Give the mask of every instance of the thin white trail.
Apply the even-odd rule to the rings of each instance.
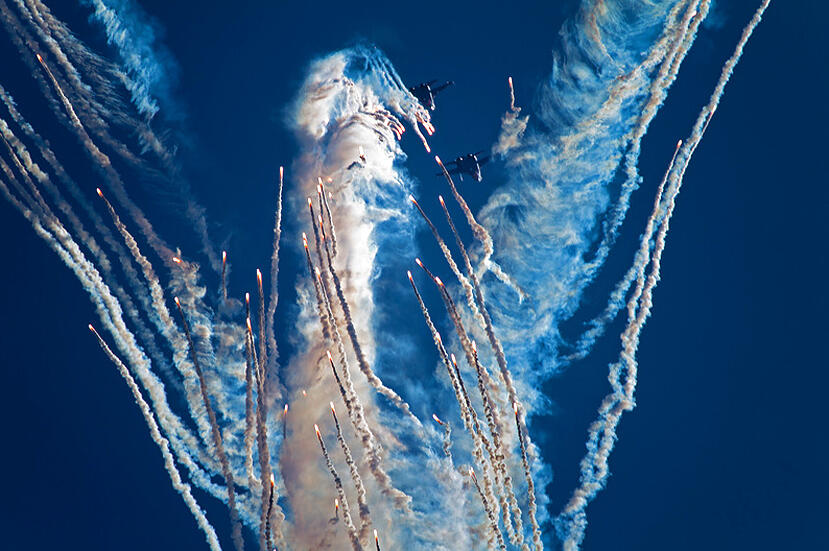
[[[648,228],[653,228],[652,221],[662,215],[651,256],[651,273],[644,279],[645,264],[638,265],[635,276],[637,285],[628,302],[628,324],[621,337],[623,348],[619,362],[612,364],[609,377],[613,391],[605,397],[600,407],[598,418],[590,428],[588,442],[589,452],[582,462],[582,480],[559,518],[559,523],[568,523],[568,534],[563,546],[567,551],[577,549],[583,539],[587,523],[585,509],[588,503],[602,487],[609,473],[608,459],[616,439],[616,430],[624,411],[633,409],[638,367],[635,358],[641,332],[651,311],[653,291],[659,280],[661,261],[670,221],[689,161],[701,140],[715,111],[730,77],[743,52],[745,46],[768,6],[771,0],[764,0],[744,30],[734,52],[724,65],[717,83],[707,105],[703,107],[688,138],[682,144],[669,167],[664,197],[649,219]],[[651,235],[644,235],[639,251],[646,251],[649,247]],[[620,383],[623,364],[627,374],[624,384]]]
[[[343,436],[333,403],[329,402],[337,435],[337,440],[342,450],[356,491],[360,522],[359,538],[361,542],[368,538],[370,528],[372,523],[370,511],[366,499],[366,490],[350,450]]]
[[[123,362],[116,356],[93,326],[89,324],[89,329],[93,332],[104,352],[116,367],[127,384],[147,423],[153,440],[159,447],[163,456],[166,469],[172,481],[173,486],[180,494],[203,532],[212,551],[221,551],[221,547],[214,529],[207,519],[204,513],[192,495],[189,485],[183,482],[177,468],[167,440],[162,434],[151,408],[144,398],[138,385]]]
[[[357,530],[352,519],[348,502],[341,480],[331,460],[318,426],[315,423],[314,427],[319,443],[329,471],[333,479],[335,486],[343,511],[343,516],[347,529],[352,548],[356,551],[362,551],[362,547]]]

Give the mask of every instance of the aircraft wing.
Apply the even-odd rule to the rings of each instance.
[[[447,81],[447,82],[439,86],[432,88],[432,94],[434,95],[440,92],[446,88],[454,84],[454,82],[452,81]]]
[[[491,160],[491,155],[487,155],[486,157],[478,158],[478,165],[481,166],[485,164]]]

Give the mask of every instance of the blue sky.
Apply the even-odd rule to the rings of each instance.
[[[774,1],[737,69],[708,132],[690,165],[670,234],[652,318],[642,337],[637,409],[622,420],[609,485],[589,507],[585,549],[816,548],[822,540],[822,520],[827,512],[823,412],[828,360],[823,343],[827,304],[824,212],[829,204],[822,130],[829,119],[825,103],[827,50],[821,38],[827,8],[814,1],[795,6]],[[272,180],[279,164],[290,166],[298,148],[284,121],[311,59],[363,39],[377,42],[407,82],[453,78],[457,85],[439,97],[433,149],[445,157],[490,147],[506,104],[506,75],[514,76],[519,104],[530,107],[537,83],[549,72],[561,22],[578,7],[573,3],[524,4],[508,9],[495,3],[392,7],[382,3],[277,5],[237,1],[234,6],[157,2],[140,3],[155,20],[178,73],[170,110],[190,145],[181,156],[193,186],[236,260],[230,286],[243,289],[250,273],[269,258]],[[159,455],[122,381],[103,357],[85,327],[93,315],[87,297],[53,254],[41,245],[17,213],[3,202],[0,233],[6,260],[0,296],[0,364],[4,365],[0,407],[7,431],[1,462],[8,479],[0,524],[9,549],[203,548],[203,538],[162,471]],[[585,299],[586,308],[600,309],[607,290],[628,264],[659,180],[677,139],[685,136],[757,2],[742,0],[717,5],[717,25],[704,29],[644,142],[641,169],[645,182],[634,198],[618,249]],[[538,417],[530,427],[555,475],[548,492],[555,515],[576,484],[586,429],[606,389],[606,366],[618,352],[618,322],[590,357],[549,381],[544,388],[553,403],[549,416]],[[425,196],[435,183],[433,162],[409,136],[407,166]],[[0,60],[11,69],[2,82],[23,97],[33,89],[14,48],[0,39]],[[86,8],[64,5],[54,10],[91,43],[103,47],[101,35],[85,23]],[[474,209],[481,206],[492,188],[507,179],[504,166],[488,166],[483,185],[465,190]],[[200,499],[227,542],[227,514],[213,499]],[[287,279],[279,314],[291,313],[293,280]],[[298,259],[288,251],[284,271],[295,272]]]

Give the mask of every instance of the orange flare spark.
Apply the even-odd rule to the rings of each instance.
[[[443,427],[444,423],[441,419],[437,417],[437,415],[433,413],[432,416],[433,420]]]

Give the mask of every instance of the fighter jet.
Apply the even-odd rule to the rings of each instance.
[[[482,182],[481,166],[487,163],[492,157],[488,155],[480,158],[477,156],[484,152],[479,150],[479,152],[466,154],[446,163],[446,167],[449,174],[458,174],[462,181],[464,173],[472,177],[478,182]],[[440,176],[444,174],[441,172],[436,175]]]
[[[432,86],[438,81],[436,79],[428,82],[419,84],[415,86],[410,87],[409,90],[419,101],[424,107],[430,110],[435,110],[435,105],[434,96],[449,86],[455,83],[452,81],[448,81],[441,85],[433,88]]]

